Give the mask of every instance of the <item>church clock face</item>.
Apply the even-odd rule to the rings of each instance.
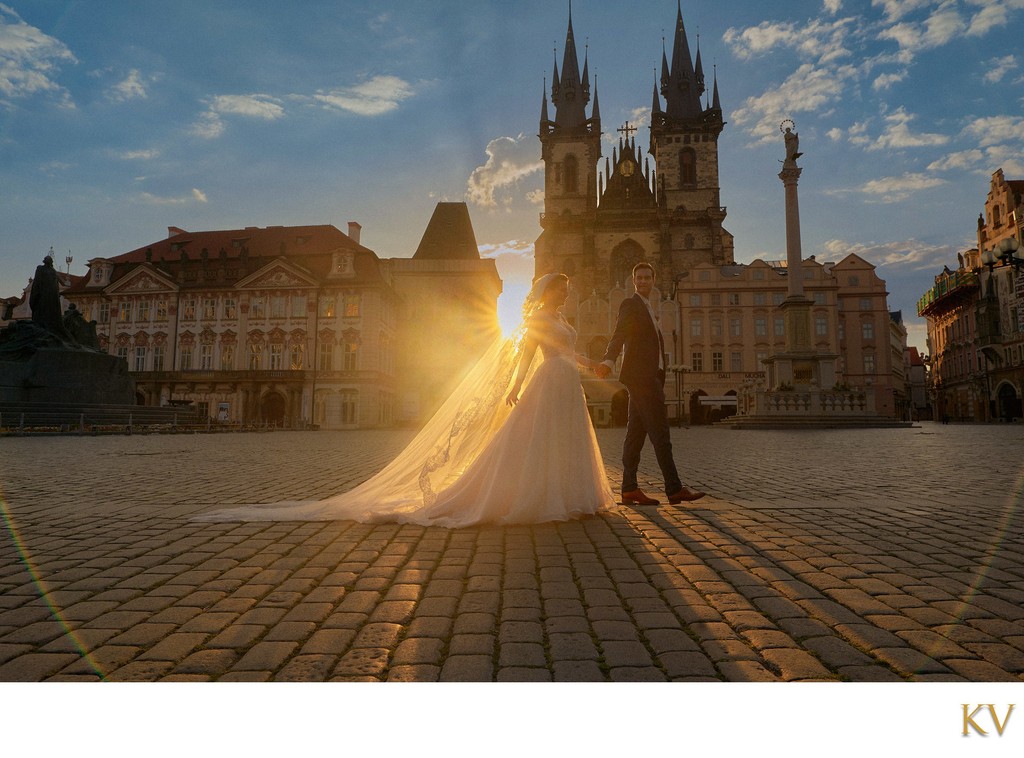
[[[622,162],[619,167],[619,171],[622,176],[627,177],[632,176],[636,168],[636,164],[632,161],[627,159]]]

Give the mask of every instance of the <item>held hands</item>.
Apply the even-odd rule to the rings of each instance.
[[[506,399],[506,404],[510,406],[514,406],[518,403],[519,399],[519,395],[520,385],[516,384],[512,389]]]

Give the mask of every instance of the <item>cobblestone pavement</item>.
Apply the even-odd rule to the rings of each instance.
[[[1020,681],[1024,676],[1023,425],[970,426],[925,424],[915,429],[785,432],[695,428],[672,431],[683,480],[711,494],[691,505],[626,508],[573,523],[463,530],[351,523],[196,523],[188,516],[231,504],[326,497],[361,481],[396,453],[411,436],[407,432],[287,433],[0,439],[0,681],[75,680],[388,681],[646,681],[905,680]],[[617,485],[620,429],[598,432],[613,481]],[[657,467],[648,449],[641,472],[657,492]]]

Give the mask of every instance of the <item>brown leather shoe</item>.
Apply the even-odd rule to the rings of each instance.
[[[668,498],[670,504],[677,504],[681,502],[690,502],[698,500],[705,496],[705,493],[683,486],[680,490],[669,495]]]
[[[649,497],[640,488],[632,491],[622,493],[622,504],[656,505],[660,503],[659,500]]]

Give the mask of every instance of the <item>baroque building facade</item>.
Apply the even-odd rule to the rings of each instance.
[[[959,253],[957,269],[946,267],[935,278],[933,287],[918,301],[918,313],[927,320],[932,400],[936,416],[946,420],[979,421],[1012,421],[1024,418],[1024,272],[1021,247],[1024,216],[1024,180],[1006,180],[1003,169],[993,172],[983,212],[979,215],[977,229],[978,246]]]
[[[360,243],[360,225],[350,222],[347,235],[332,226],[261,227],[196,233],[170,226],[167,238],[122,255],[89,260],[89,274],[67,287],[62,294],[90,320],[95,320],[102,348],[125,359],[137,386],[137,401],[143,405],[193,404],[205,415],[222,422],[344,429],[419,424],[435,409],[445,391],[497,332],[496,303],[502,287],[493,261],[480,259],[466,205],[442,202],[436,209],[423,241],[412,258],[383,260]],[[439,358],[444,360],[439,378],[430,378]],[[434,363],[420,364],[423,355],[435,355]]]

